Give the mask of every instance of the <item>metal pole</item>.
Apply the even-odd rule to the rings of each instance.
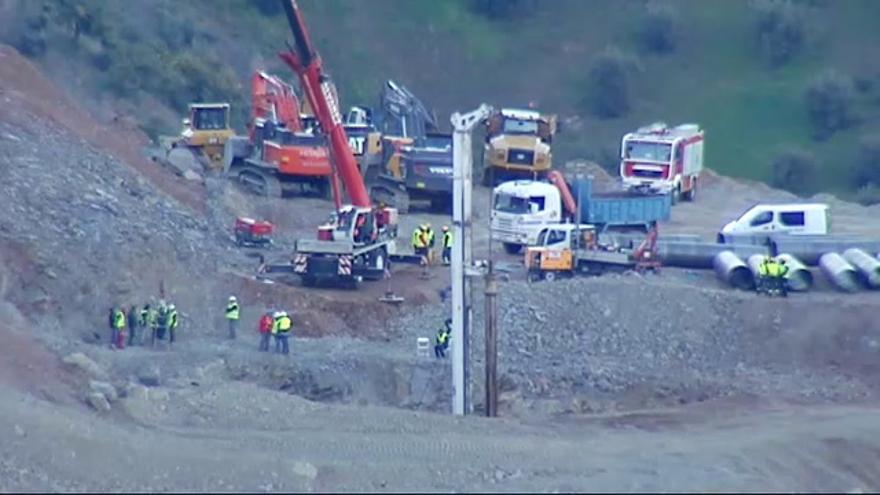
[[[485,297],[485,310],[486,314],[485,329],[485,371],[486,417],[497,417],[497,402],[498,398],[497,383],[497,301],[496,297],[498,292],[497,282],[494,275],[493,264],[490,259],[486,278]]]
[[[453,230],[456,241],[453,245],[451,273],[452,283],[452,350],[451,355],[452,365],[453,395],[452,400],[453,414],[463,415],[470,410],[467,387],[467,360],[469,329],[471,319],[470,294],[470,284],[467,278],[467,270],[472,268],[471,253],[471,223],[472,165],[471,132],[474,126],[487,117],[492,108],[483,104],[478,110],[463,115],[456,113],[452,115],[451,120],[454,129],[453,140]]]
[[[583,182],[582,184],[583,175],[579,173],[575,176],[578,181],[577,186],[578,190],[576,220],[576,224],[579,229],[582,219],[582,198]]]
[[[453,385],[452,412],[456,415],[464,415],[464,372],[463,349],[464,307],[464,229],[463,204],[464,186],[462,167],[465,166],[461,155],[464,153],[466,132],[455,128],[453,139],[454,160],[453,167],[453,226],[454,238],[458,241],[453,243],[451,270],[452,300],[452,348],[451,352]]]

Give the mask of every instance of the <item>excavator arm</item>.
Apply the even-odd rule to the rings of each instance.
[[[299,101],[292,87],[276,76],[257,70],[252,77],[252,123],[258,119],[264,119],[282,123],[293,132],[300,132],[304,130],[300,116],[300,108]]]
[[[355,158],[348,143],[348,138],[345,131],[334,84],[323,68],[321,59],[313,45],[301,12],[295,0],[281,0],[294,38],[294,45],[290,51],[279,53],[280,58],[298,75],[304,92],[324,133],[328,136],[332,162],[338,175],[342,180],[353,205],[362,208],[372,208],[372,203]],[[338,211],[340,203],[340,194],[334,182],[334,192]]]

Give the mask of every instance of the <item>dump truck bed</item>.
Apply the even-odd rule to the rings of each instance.
[[[626,192],[592,193],[592,185],[586,180],[576,180],[572,185],[572,194],[576,202],[580,193],[580,222],[598,225],[612,226],[627,225],[648,225],[654,222],[666,221],[670,218],[671,208],[671,197],[667,195],[646,195]]]

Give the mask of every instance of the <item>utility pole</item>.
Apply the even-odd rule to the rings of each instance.
[[[453,226],[454,238],[451,269],[452,287],[452,353],[451,351],[453,390],[453,415],[463,415],[471,409],[468,402],[467,357],[472,315],[470,283],[468,277],[473,275],[472,248],[472,170],[473,166],[472,147],[472,132],[475,126],[490,115],[491,107],[484,104],[474,111],[464,114],[454,113],[450,119],[454,130],[453,139]]]
[[[487,417],[496,417],[498,396],[497,385],[497,300],[498,288],[494,272],[494,262],[490,259],[485,280],[486,284],[485,290],[485,400]]]

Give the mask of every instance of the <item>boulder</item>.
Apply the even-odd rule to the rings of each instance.
[[[106,380],[107,376],[106,372],[96,363],[91,359],[80,352],[76,352],[63,358],[63,362],[82,370],[91,377],[99,379]]]
[[[110,383],[101,381],[91,380],[89,384],[91,391],[103,394],[106,399],[110,402],[115,402],[118,398],[118,393],[115,387]]]
[[[137,375],[138,381],[143,385],[150,387],[159,386],[161,379],[160,368],[154,364],[149,364],[140,369]]]
[[[86,402],[92,407],[96,410],[100,412],[107,412],[111,410],[110,404],[106,397],[102,393],[98,392],[91,392],[86,395]]]

